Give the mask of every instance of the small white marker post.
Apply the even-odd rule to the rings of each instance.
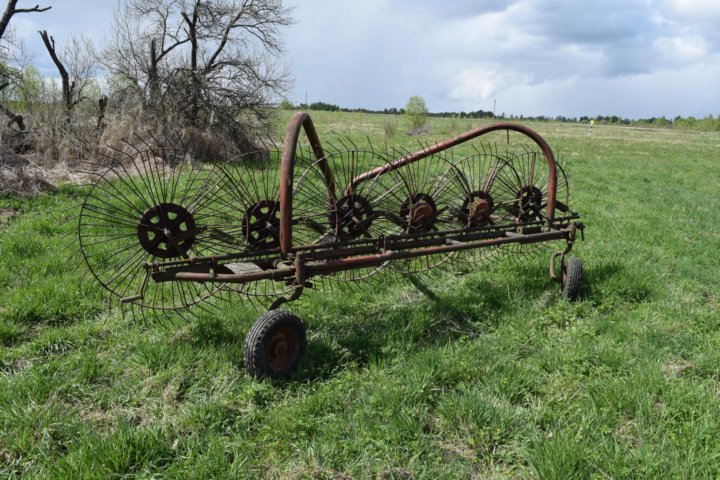
[[[594,119],[592,119],[590,120],[589,135],[592,136],[592,132],[594,124]]]

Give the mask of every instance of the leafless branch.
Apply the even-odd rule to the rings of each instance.
[[[104,63],[114,75],[127,80],[127,85],[135,88],[145,112],[161,118],[171,114],[185,125],[202,128],[219,119],[230,128],[240,128],[239,119],[251,114],[259,118],[264,116],[264,109],[276,94],[284,92],[288,84],[287,71],[277,67],[282,50],[280,28],[291,23],[290,11],[278,0],[127,0],[124,10],[116,10],[112,44],[104,51]]]
[[[13,16],[18,13],[23,13],[44,12],[51,9],[51,6],[45,7],[41,7],[37,5],[31,8],[17,8],[18,0],[8,0],[7,6],[3,14],[0,18],[0,38],[2,38]]]

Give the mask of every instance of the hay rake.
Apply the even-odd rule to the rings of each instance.
[[[160,311],[182,309],[236,292],[270,307],[254,324],[245,339],[245,366],[253,376],[284,376],[296,369],[306,345],[306,330],[300,318],[277,307],[298,298],[304,290],[324,281],[348,284],[384,273],[409,274],[425,272],[457,262],[488,266],[500,255],[524,256],[555,241],[565,241],[565,247],[550,256],[550,276],[561,284],[562,295],[573,301],[579,293],[583,264],[576,258],[567,256],[583,226],[569,206],[568,183],[549,146],[536,132],[520,124],[500,123],[478,128],[437,144],[425,145],[417,152],[362,149],[348,141],[323,149],[309,114],[297,112],[290,121],[282,148],[268,148],[221,162],[196,162],[183,150],[149,146],[107,156],[113,160],[84,197],[77,226],[81,252],[93,276],[123,303]],[[531,144],[511,149],[474,141],[493,132],[516,132]],[[302,131],[307,138],[307,148],[299,145]]]

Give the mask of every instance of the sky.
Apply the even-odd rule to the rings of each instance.
[[[381,109],[404,106],[411,94],[423,96],[431,112],[487,110],[509,115],[582,116],[613,115],[630,118],[720,115],[720,9],[719,0],[294,0],[285,3],[293,9],[294,25],[283,30],[286,63],[294,81],[286,97],[293,103],[321,101],[351,108]],[[27,38],[27,47],[44,73],[52,74],[52,67],[36,30],[47,29],[60,46],[71,31],[102,43],[110,27],[115,0],[20,0],[20,6],[53,5],[47,13],[18,15],[12,20],[18,34]]]

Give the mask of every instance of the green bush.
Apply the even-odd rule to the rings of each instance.
[[[406,105],[405,110],[405,116],[409,123],[411,130],[416,130],[424,126],[427,120],[428,110],[426,103],[423,97],[419,96],[411,96]]]

